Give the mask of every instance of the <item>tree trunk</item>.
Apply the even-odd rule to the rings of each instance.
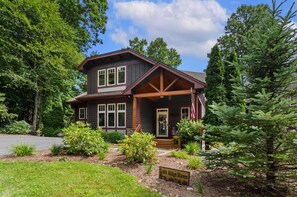
[[[35,136],[37,134],[38,126],[39,120],[38,122],[39,115],[39,111],[41,100],[41,95],[39,91],[40,90],[37,90],[35,95],[34,108],[33,120],[32,127],[32,132]]]
[[[270,133],[266,141],[267,151],[266,149],[267,159],[267,166],[266,179],[268,184],[272,186],[275,184],[276,180],[276,167],[274,155],[274,136],[271,134]]]

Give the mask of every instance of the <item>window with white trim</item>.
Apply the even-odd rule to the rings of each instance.
[[[108,104],[107,107],[107,122],[108,122],[107,126],[110,128],[115,128],[115,104]]]
[[[190,117],[190,107],[182,107],[181,110],[181,119],[188,119],[189,121]]]
[[[85,108],[79,108],[79,119],[85,119]]]
[[[126,103],[118,103],[117,106],[117,127],[120,128],[125,128],[126,126]]]
[[[115,85],[115,68],[110,68],[108,69],[107,70],[107,83],[110,87],[110,85]]]
[[[126,66],[120,66],[122,67],[118,67],[117,70],[117,84],[125,84],[126,82]]]
[[[104,69],[100,70],[98,70],[98,87],[101,87],[106,85],[106,70]]]
[[[99,104],[98,107],[98,126],[102,128],[106,127],[105,126],[106,114],[106,105],[104,104]]]

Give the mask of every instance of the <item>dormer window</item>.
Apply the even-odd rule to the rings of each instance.
[[[126,66],[120,66],[122,67],[118,67],[117,70],[117,84],[125,84],[126,82]]]
[[[102,87],[106,85],[106,70],[104,69],[100,70],[98,70],[98,87]]]
[[[107,74],[108,72],[107,76],[107,80],[109,87],[111,85],[115,85],[115,68],[111,68],[107,69]]]

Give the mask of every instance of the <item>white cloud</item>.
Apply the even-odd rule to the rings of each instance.
[[[123,29],[117,28],[114,32],[110,34],[111,39],[116,43],[121,44],[127,46],[128,46],[129,41],[128,43],[129,38],[128,40],[128,35]]]
[[[177,48],[178,52],[184,55],[193,55],[202,57],[206,57],[206,53],[208,53],[218,37],[223,33],[225,23],[227,19],[227,15],[226,10],[219,5],[216,1],[179,0],[174,0],[170,3],[159,2],[157,3],[146,1],[118,1],[114,3],[115,14],[118,20],[128,19],[135,27],[143,29],[147,36],[148,40],[152,40],[158,37],[163,37],[170,47]],[[135,35],[130,34],[126,34],[127,39],[132,39]],[[128,32],[132,30],[124,30]],[[137,35],[141,37],[145,36]]]

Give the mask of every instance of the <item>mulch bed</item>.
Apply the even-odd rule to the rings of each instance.
[[[231,177],[223,171],[208,172],[204,169],[196,170],[189,170],[187,167],[187,161],[170,157],[165,153],[158,154],[158,163],[153,168],[151,174],[146,174],[145,165],[136,163],[135,164],[127,163],[123,154],[117,151],[116,145],[109,149],[109,151],[106,156],[105,160],[100,161],[97,156],[88,157],[80,156],[51,156],[49,151],[38,152],[34,156],[22,157],[8,157],[0,158],[3,161],[29,161],[48,162],[59,161],[59,159],[64,158],[69,161],[80,161],[94,163],[99,163],[119,168],[135,176],[139,183],[149,188],[154,191],[157,191],[166,196],[182,197],[201,196],[213,197],[224,196],[262,196],[260,197],[269,196],[266,192],[262,192],[242,183],[237,182],[235,178]],[[172,182],[159,179],[159,166],[169,167],[181,170],[188,170],[191,174],[190,186],[181,185]],[[203,192],[201,195],[197,190],[195,184],[198,180],[201,182],[203,187]]]

